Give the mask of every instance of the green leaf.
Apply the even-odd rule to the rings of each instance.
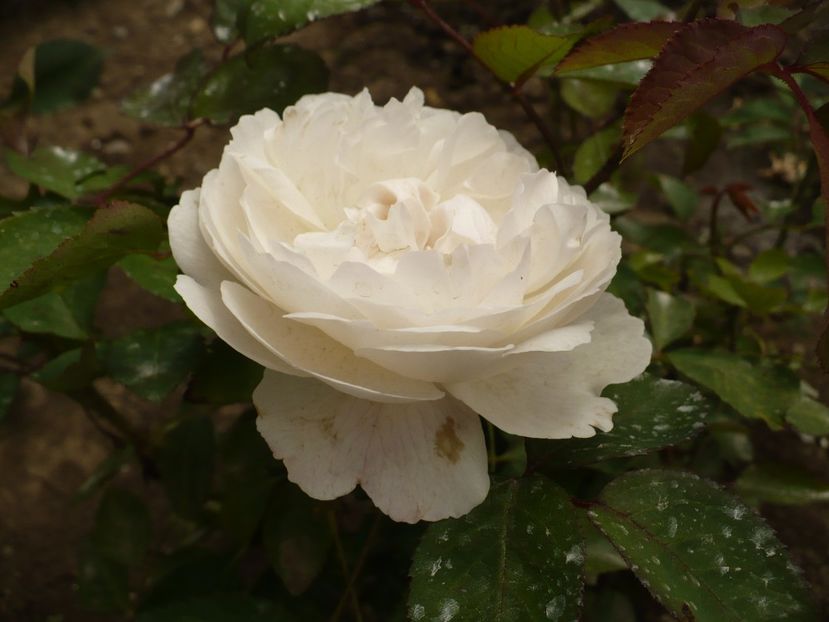
[[[782,425],[785,414],[799,395],[799,383],[795,375],[786,368],[764,364],[753,363],[729,352],[694,349],[675,350],[668,354],[669,361],[683,374],[712,391],[745,417],[764,419],[772,428]]]
[[[476,54],[493,72],[500,79],[508,83],[521,82],[544,67],[552,67],[561,60],[578,40],[581,35],[544,35],[527,26],[515,25],[500,27],[482,32],[476,36],[473,42],[473,48]]]
[[[15,399],[19,385],[19,377],[15,374],[6,371],[0,372],[0,423],[4,420],[8,414]]]
[[[586,183],[597,173],[613,154],[614,150],[620,139],[620,129],[618,124],[614,124],[591,136],[578,147],[575,155],[573,169],[576,182],[580,184]]]
[[[28,100],[30,109],[37,114],[47,113],[76,104],[86,99],[99,80],[103,62],[103,54],[96,48],[80,41],[65,39],[56,39],[41,43],[25,55],[14,84],[11,100]]]
[[[51,253],[67,238],[76,234],[82,230],[88,217],[88,212],[75,208],[56,207],[48,208],[34,209],[0,220],[0,291],[9,288],[13,281],[35,261]]]
[[[174,72],[163,75],[147,87],[143,87],[132,93],[123,101],[122,106],[125,113],[136,118],[168,126],[180,126],[189,120],[190,105],[194,95],[208,71],[208,66],[200,49],[195,49],[177,62]]]
[[[238,26],[240,20],[252,0],[214,0],[214,7],[211,21],[211,25],[214,33],[219,42],[227,44],[232,42],[239,37]]]
[[[278,37],[298,29],[315,20],[342,13],[356,11],[375,4],[380,0],[285,0],[278,2],[271,0],[253,0],[244,16],[244,40],[250,45],[267,38]]]
[[[648,21],[673,16],[670,10],[655,0],[614,0],[615,4],[626,13],[629,18],[636,21]]]
[[[829,501],[829,482],[807,471],[795,467],[777,464],[751,464],[738,478],[735,483],[735,489],[744,497],[754,502],[765,502],[780,505],[799,505]]]
[[[178,268],[173,258],[169,257],[162,259],[157,259],[152,256],[143,254],[133,254],[125,257],[116,264],[134,281],[144,289],[157,296],[173,302],[181,302],[181,298],[173,287],[178,273]]]
[[[136,331],[113,341],[100,343],[98,347],[98,355],[111,378],[123,384],[146,399],[160,401],[185,380],[198,363],[203,351],[203,342],[199,328],[187,323],[173,323],[154,329]]]
[[[701,111],[692,115],[687,121],[688,138],[685,144],[685,149],[682,173],[686,175],[696,171],[703,167],[711,155],[718,147],[722,131],[719,121],[714,117]]]
[[[699,194],[691,186],[676,178],[666,175],[658,175],[657,178],[660,186],[675,214],[682,220],[686,220],[692,216],[697,209],[701,201]]]
[[[224,491],[221,498],[221,512],[220,517],[223,528],[240,546],[247,547],[263,519],[272,493],[276,484],[276,478],[243,480]]]
[[[183,419],[165,434],[158,455],[158,464],[163,485],[174,510],[180,514],[189,518],[199,518],[212,487],[214,467],[215,441],[213,425],[208,417],[192,416]]]
[[[788,254],[784,251],[780,249],[769,249],[758,254],[749,267],[748,275],[751,280],[757,283],[762,284],[771,282],[785,275],[789,268],[791,262]]]
[[[208,353],[203,359],[190,384],[187,396],[189,400],[196,402],[206,402],[216,404],[251,402],[253,391],[262,379],[263,370],[261,366],[240,354],[222,341],[218,339],[211,343]]]
[[[705,19],[689,23],[667,43],[651,69],[632,96],[625,115],[623,132],[626,158],[631,155],[694,112],[713,97],[741,78],[763,65],[774,61],[784,48],[787,38],[781,30],[770,25],[747,28],[728,20]]]
[[[94,530],[91,535],[91,543],[99,554],[108,560],[130,566],[134,566],[140,563],[148,550],[152,537],[152,522],[148,511],[142,500],[125,489],[112,487],[108,489],[102,498],[97,511]]]
[[[676,616],[701,622],[812,622],[817,619],[807,587],[772,531],[760,517],[742,503],[713,484],[686,473],[646,470],[625,474],[608,484],[588,515],[629,561],[632,569],[654,595]]]
[[[651,332],[656,349],[661,351],[668,345],[682,337],[692,328],[695,316],[695,309],[694,304],[679,295],[675,296],[662,291],[648,289],[646,306],[650,322]]]
[[[508,480],[493,486],[486,500],[463,518],[442,521],[429,525],[415,554],[410,572],[412,579],[408,608],[410,620],[451,620],[455,622],[520,622],[532,620],[574,620],[580,617],[583,587],[582,570],[584,552],[574,510],[566,493],[550,481],[537,475],[519,480]]]
[[[35,298],[4,309],[3,314],[10,322],[24,332],[51,334],[66,338],[83,340],[89,337],[92,331],[96,305],[100,293],[105,285],[106,275],[101,273],[76,282]]]
[[[10,150],[6,152],[6,162],[13,173],[36,185],[70,199],[78,198],[82,193],[79,184],[88,177],[105,169],[105,165],[97,159],[85,153],[53,146],[54,147],[39,147],[28,157]]]
[[[590,201],[596,204],[607,214],[614,215],[627,211],[633,208],[636,202],[637,197],[634,193],[622,191],[616,186],[606,181],[598,187],[594,192],[590,194]]]
[[[12,277],[16,284],[0,294],[0,308],[7,307],[35,297],[80,278],[108,267],[119,258],[130,253],[155,250],[164,235],[161,219],[145,207],[129,203],[117,202],[107,207],[98,209],[80,232],[62,242],[59,246],[49,245],[53,250],[46,255],[38,252],[39,259],[25,264],[28,268]],[[60,226],[60,221],[66,219],[51,212],[40,217],[45,219],[36,228],[52,227],[51,238],[63,237],[74,228]],[[4,233],[2,224],[0,224],[0,241]]]
[[[121,469],[135,458],[135,453],[131,446],[126,446],[113,452],[98,464],[91,474],[77,490],[72,499],[76,501],[86,499],[98,492],[103,486],[119,473]]]
[[[800,432],[814,436],[820,436],[829,435],[829,409],[825,405],[810,397],[802,394],[791,406],[786,416],[787,421]]]
[[[712,411],[712,405],[695,387],[681,382],[655,378],[647,373],[625,384],[610,386],[603,392],[603,396],[614,401],[618,407],[613,429],[608,432],[598,432],[594,437],[551,441],[531,441],[532,458],[539,457],[538,462],[551,469],[579,467],[614,458],[640,455],[678,444],[695,436],[704,426],[704,419]]]
[[[570,107],[588,118],[597,119],[605,116],[613,109],[619,90],[617,86],[609,83],[590,80],[574,79],[562,79],[561,84],[561,96]]]
[[[291,594],[298,595],[306,591],[321,572],[326,562],[331,542],[331,534],[326,519],[324,506],[313,500],[292,484],[286,482],[278,491],[268,509],[263,526],[263,542],[267,553],[273,567]]]
[[[291,45],[273,45],[253,49],[234,56],[224,62],[205,79],[193,100],[192,111],[194,117],[205,117],[216,123],[232,123],[242,115],[255,112],[266,107],[281,113],[285,107],[294,103],[304,94],[319,92],[326,88],[328,72],[323,62],[316,54]]]
[[[639,60],[622,63],[568,71],[560,77],[570,79],[581,79],[614,84],[623,88],[635,88],[651,68],[652,64],[650,60]]]
[[[556,68],[556,73],[563,74],[569,71],[651,58],[656,56],[670,37],[681,28],[681,24],[676,22],[649,22],[645,23],[631,23],[621,24],[607,31],[591,37],[576,47]]]
[[[585,535],[585,576],[589,584],[595,584],[599,576],[605,573],[628,569],[628,564],[612,544],[596,526],[586,518],[586,514],[579,514],[584,517],[580,523],[580,527]]]

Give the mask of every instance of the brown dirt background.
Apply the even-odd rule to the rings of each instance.
[[[72,494],[110,450],[108,443],[69,399],[46,392],[34,383],[27,383],[14,411],[0,429],[0,620],[18,622],[47,620],[68,622],[101,619],[78,612],[73,602],[77,545],[90,527],[95,503],[72,503]],[[41,143],[86,150],[113,164],[136,164],[158,153],[178,136],[177,131],[148,127],[119,113],[119,100],[133,90],[172,69],[176,59],[198,46],[215,59],[222,53],[209,28],[211,0],[0,0],[0,93],[8,86],[19,59],[28,47],[52,38],[66,37],[84,40],[106,51],[103,79],[89,101],[78,107],[30,121],[29,131]],[[539,146],[537,134],[497,85],[415,13],[397,3],[318,22],[290,38],[320,53],[331,68],[331,90],[355,93],[366,85],[380,103],[392,96],[402,97],[412,84],[424,88],[429,104],[464,110],[481,110],[494,125],[512,130],[529,149]],[[829,620],[829,512],[825,506],[791,509],[767,509],[766,514],[819,594],[824,613]],[[163,323],[180,312],[173,306],[144,295],[117,272],[112,274],[96,320],[103,334],[111,336]],[[191,145],[165,162],[159,171],[182,179],[182,188],[196,186],[205,172],[215,166],[227,137],[226,130],[202,128]],[[793,435],[769,435],[758,432],[758,452],[767,459],[781,458],[829,475],[826,449],[814,444],[805,446]],[[503,0],[497,3],[499,15],[523,14],[536,3]],[[0,170],[0,194],[19,194],[26,189],[4,170]],[[145,404],[134,404],[135,417],[151,420],[161,412]],[[536,100],[545,97],[540,86],[529,94]]]

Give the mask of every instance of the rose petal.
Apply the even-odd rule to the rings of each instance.
[[[597,428],[606,431],[612,429],[612,416],[616,411],[616,405],[610,400],[599,396],[607,385],[629,381],[645,369],[650,361],[651,344],[644,336],[644,326],[642,321],[629,315],[622,301],[606,293],[583,318],[595,322],[590,342],[567,352],[533,353],[514,356],[516,366],[509,371],[483,379],[447,385],[445,389],[507,433],[537,438],[593,437]]]
[[[404,402],[434,400],[441,398],[444,394],[432,384],[400,376],[370,362],[356,357],[353,352],[320,331],[297,323],[285,318],[282,310],[236,283],[227,281],[221,285],[222,300],[230,311],[254,338],[274,354],[298,369],[327,383],[341,391],[364,399],[386,402]]]
[[[169,212],[168,221],[169,238],[173,256],[180,269],[204,285],[218,285],[221,281],[231,278],[230,273],[217,258],[208,245],[200,229],[198,209],[200,190],[196,189],[182,193],[179,203]]]
[[[204,323],[214,330],[219,337],[229,345],[248,358],[267,368],[287,374],[302,376],[306,375],[275,355],[251,336],[223,304],[218,290],[202,286],[188,275],[179,275],[174,287],[184,300],[190,310]]]
[[[479,418],[460,403],[450,399],[415,404],[393,405],[365,401],[344,395],[320,382],[308,379],[295,379],[267,372],[252,397],[260,416],[256,424],[276,457],[284,460],[289,478],[315,499],[332,499],[348,493],[359,483],[378,507],[396,521],[412,522],[462,516],[484,500],[489,488],[485,445]]]

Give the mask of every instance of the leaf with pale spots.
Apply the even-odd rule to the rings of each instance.
[[[414,621],[469,622],[520,622],[526,620],[572,621],[579,618],[582,603],[584,551],[574,512],[564,491],[541,475],[519,480],[508,480],[495,485],[484,503],[462,518],[442,521],[429,526],[416,552],[411,569],[412,584],[408,607],[409,619]]]
[[[649,590],[675,615],[703,622],[813,622],[816,618],[807,588],[797,569],[789,560],[785,550],[765,521],[740,501],[714,485],[691,474],[653,470],[643,470],[621,476],[608,485],[588,514],[628,561],[632,570]]]
[[[704,419],[714,406],[695,387],[681,382],[656,378],[645,373],[627,384],[609,386],[602,394],[616,403],[618,411],[614,418],[614,428],[608,432],[599,432],[593,437],[550,441],[528,440],[529,463],[541,465],[546,469],[574,468],[613,458],[639,455],[680,443],[693,437],[704,427]]]
[[[110,377],[128,387],[138,394],[150,400],[159,401],[185,380],[200,361],[204,345],[198,328],[188,323],[174,323],[155,329],[137,331],[116,340],[98,344],[97,353]]]
[[[380,1],[378,0],[284,0],[277,2],[270,0],[253,0],[241,16],[243,36],[247,44],[251,45],[264,39],[281,36],[298,29],[313,21],[341,13],[357,11]]]

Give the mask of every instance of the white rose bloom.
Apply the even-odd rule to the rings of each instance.
[[[608,217],[587,199],[583,191],[544,169],[507,133],[490,126],[482,116],[426,107],[420,90],[412,89],[405,99],[375,107],[367,90],[354,97],[330,93],[305,97],[280,116],[268,109],[240,119],[218,167],[205,176],[201,188],[184,193],[168,219],[173,254],[183,272],[175,286],[191,310],[233,348],[267,368],[254,396],[260,431],[295,483],[313,497],[330,500],[361,486],[380,509],[397,521],[435,520],[463,515],[483,500],[489,489],[485,444],[479,415],[510,434],[549,439],[590,436],[611,429],[615,403],[599,395],[606,385],[628,381],[644,371],[652,353],[640,320],[630,316],[620,300],[604,292],[620,260],[620,237],[610,229]]]

